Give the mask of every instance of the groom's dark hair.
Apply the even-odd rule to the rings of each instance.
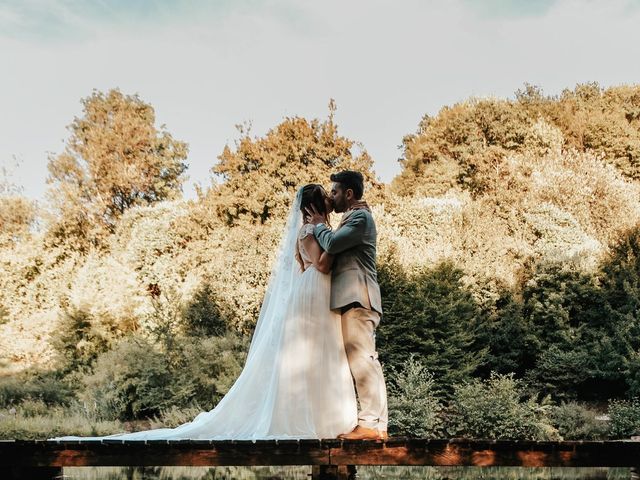
[[[353,191],[355,199],[359,200],[362,198],[364,190],[364,185],[363,176],[360,172],[347,170],[345,170],[330,176],[330,180],[336,183],[340,183],[344,191],[350,189]]]

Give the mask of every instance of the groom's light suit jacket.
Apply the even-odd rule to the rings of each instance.
[[[375,310],[382,315],[381,296],[377,278],[376,261],[376,249],[377,231],[372,215],[367,207],[346,211],[335,233],[323,224],[315,225],[314,234],[322,248],[335,257],[332,269],[332,276],[330,309],[338,309],[357,302],[365,308]]]

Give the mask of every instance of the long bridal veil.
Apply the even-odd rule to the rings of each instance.
[[[279,378],[282,371],[280,358],[285,350],[285,327],[291,295],[302,273],[294,256],[299,228],[302,224],[300,188],[291,207],[284,232],[259,315],[244,368],[233,386],[213,410],[201,413],[192,421],[172,429],[166,428],[98,437],[59,437],[53,440],[78,439],[112,439],[135,440],[170,439],[237,439],[302,438],[301,434],[273,431],[274,402],[283,400],[277,398],[279,387],[285,379]]]

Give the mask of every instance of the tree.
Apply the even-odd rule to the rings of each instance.
[[[0,235],[13,241],[23,237],[29,233],[29,228],[36,220],[36,203],[22,196],[0,196]]]
[[[640,85],[604,88],[595,83],[585,83],[564,91],[558,96],[545,96],[540,88],[526,84],[524,89],[516,91],[515,100],[497,99],[469,100],[441,109],[435,117],[424,116],[416,132],[403,138],[403,157],[400,161],[403,169],[393,182],[393,191],[404,196],[416,194],[425,195],[442,194],[455,184],[476,194],[487,193],[487,175],[500,166],[509,155],[523,151],[539,140],[539,134],[534,131],[542,125],[562,141],[562,145],[582,152],[589,151],[601,156],[628,177],[635,180],[640,179]]]
[[[379,268],[379,278],[382,296],[384,317],[377,332],[380,357],[385,366],[400,370],[410,355],[414,354],[433,374],[439,385],[450,391],[453,384],[468,380],[483,362],[487,349],[477,346],[480,312],[471,294],[464,287],[461,280],[464,273],[449,262],[444,262],[431,269],[422,269],[413,273],[406,273],[393,259]]]
[[[601,284],[606,300],[608,324],[612,325],[611,343],[618,355],[614,357],[610,355],[607,358],[611,364],[611,359],[618,359],[617,363],[609,367],[618,367],[618,371],[626,375],[626,380],[633,395],[640,393],[640,266],[640,225],[622,233],[617,241],[611,246],[609,256],[601,267]]]
[[[488,350],[485,362],[480,370],[481,376],[488,377],[491,372],[502,374],[515,373],[518,377],[522,377],[526,371],[532,367],[535,359],[534,355],[538,349],[538,343],[529,319],[523,315],[523,307],[522,302],[518,295],[503,285],[499,285],[494,295],[487,295],[490,299],[480,306],[484,318],[483,327],[479,333],[479,344],[485,346]]]
[[[210,283],[204,282],[195,293],[191,301],[184,309],[182,316],[186,329],[196,335],[219,336],[226,334],[228,326],[225,320],[223,311],[218,304],[222,302],[217,296]]]
[[[545,392],[560,398],[600,399],[622,394],[626,389],[625,381],[628,376],[633,334],[625,317],[612,315],[609,296],[597,277],[567,264],[558,263],[537,266],[523,288],[524,314],[530,324],[538,341],[535,367],[528,375],[533,385]]]
[[[13,242],[25,237],[29,232],[30,227],[36,222],[37,207],[35,202],[28,199],[23,196],[23,188],[17,185],[12,181],[13,169],[4,165],[0,167],[0,243],[6,240]],[[18,166],[20,162],[16,162],[14,168]]]
[[[375,188],[380,188],[372,171],[372,159],[365,150],[355,157],[351,150],[357,143],[340,135],[334,121],[335,103],[331,101],[329,107],[329,117],[324,121],[297,117],[287,118],[262,138],[251,138],[249,129],[238,127],[242,136],[236,143],[235,152],[227,145],[219,157],[220,163],[211,169],[213,173],[222,177],[223,183],[210,189],[206,197],[206,202],[212,205],[221,219],[231,225],[242,219],[252,222],[265,223],[270,219],[283,216],[297,188],[306,183],[328,184],[330,173],[345,169],[357,170],[363,173],[367,182]]]
[[[105,93],[96,91],[90,96],[82,100],[84,115],[75,119],[69,127],[71,134],[64,152],[55,157],[51,157],[48,164],[49,176],[46,182],[52,185],[49,194],[59,213],[50,232],[56,239],[70,236],[85,247],[87,243],[97,245],[106,234],[113,233],[116,223],[126,209],[138,205],[144,205],[167,199],[174,199],[180,195],[184,172],[186,168],[187,144],[176,140],[165,130],[164,124],[158,130],[155,126],[155,114],[152,106],[144,102],[136,95],[124,95],[117,88]]]
[[[420,123],[418,130],[415,134],[406,136],[403,140],[403,157],[401,161],[403,170],[393,183],[394,190],[403,195],[443,193],[447,189],[456,184],[475,193],[481,193],[485,188],[484,175],[487,170],[493,170],[509,152],[517,151],[523,144],[528,130],[532,122],[521,108],[512,102],[495,99],[483,99],[463,102],[450,107],[445,107],[434,117],[425,116]],[[433,180],[439,180],[442,184],[439,191]]]

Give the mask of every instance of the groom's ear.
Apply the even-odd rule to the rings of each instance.
[[[354,198],[354,193],[353,189],[349,189],[351,188],[345,190],[345,198],[348,200],[350,200]]]

